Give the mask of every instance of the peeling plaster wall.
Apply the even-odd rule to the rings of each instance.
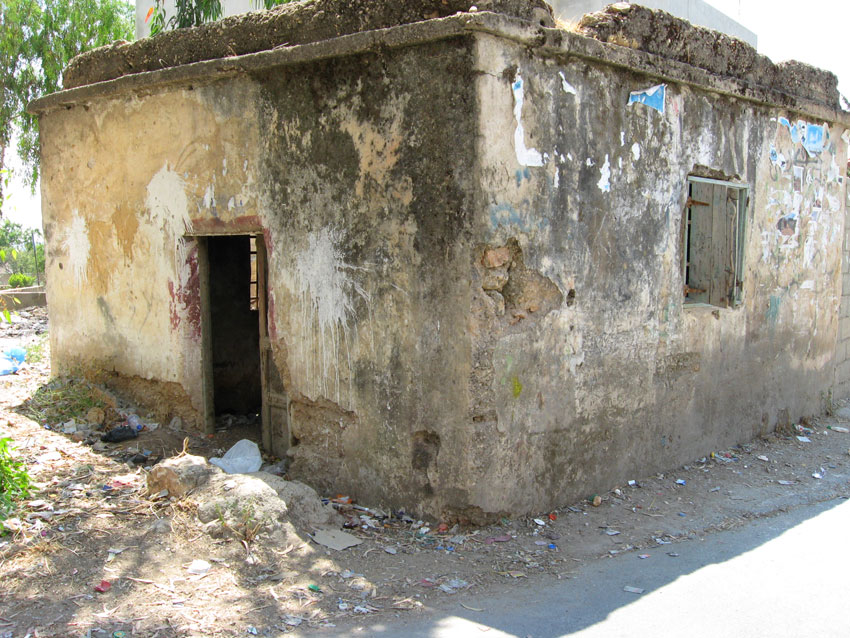
[[[840,169],[848,157],[844,130],[817,120],[825,138],[808,153],[798,135],[805,124],[789,113],[672,83],[655,90],[659,80],[575,59],[557,60],[528,55],[528,49],[481,35],[476,48],[481,115],[477,153],[482,192],[486,194],[475,235],[481,239],[472,327],[476,365],[470,383],[480,391],[471,404],[474,445],[468,446],[469,503],[488,512],[544,509],[653,470],[662,470],[763,433],[791,419],[819,412],[831,383],[838,324],[845,187]],[[700,166],[750,185],[743,305],[737,308],[687,307],[683,304],[680,245],[688,177]],[[515,241],[527,267],[556,286],[562,297],[557,305],[514,307],[491,285],[493,254]]]
[[[468,279],[457,275],[468,271],[471,260],[474,177],[469,160],[474,152],[475,99],[470,40],[455,41],[325,62],[262,77],[264,113],[263,132],[270,246],[271,337],[292,403],[290,426],[296,440],[291,472],[327,490],[344,490],[360,498],[419,504],[422,509],[438,509],[435,501],[451,484],[450,464],[436,461],[443,440],[463,425],[471,358],[464,330],[471,296]],[[430,78],[427,92],[420,89],[424,78]]]
[[[202,408],[200,330],[197,245],[186,233],[255,218],[257,211],[257,91],[253,82],[245,79],[204,87],[189,87],[146,96],[105,100],[58,111],[41,120],[43,165],[42,193],[48,254],[46,267],[50,302],[52,359],[56,370],[103,370],[139,380],[139,390],[155,405],[147,379],[175,385],[162,393],[184,417],[194,419]]]

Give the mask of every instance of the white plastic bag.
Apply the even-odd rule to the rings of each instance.
[[[247,439],[243,439],[238,442],[220,458],[214,457],[210,459],[210,463],[219,467],[229,474],[241,473],[249,473],[258,471],[262,464],[262,458],[257,444]]]

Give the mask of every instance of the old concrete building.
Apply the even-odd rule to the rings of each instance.
[[[462,519],[543,510],[647,473],[666,469],[821,411],[831,392],[850,378],[845,360],[850,321],[842,308],[848,127],[832,74],[796,63],[773,64],[744,43],[649,9],[619,5],[585,18],[573,33],[556,27],[547,6],[538,0],[419,0],[409,3],[362,0],[312,0],[85,54],[67,69],[65,90],[33,103],[42,131],[42,178],[53,361],[56,370],[108,371],[108,380],[158,411],[210,428],[217,413],[261,411],[264,446],[292,458],[291,475],[328,491],[349,493],[364,501]]]

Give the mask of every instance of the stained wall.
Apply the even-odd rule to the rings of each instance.
[[[818,75],[818,95],[792,97],[647,53],[503,16],[472,13],[309,45],[150,72],[159,84],[126,77],[81,87],[42,101],[43,191],[53,364],[60,371],[100,371],[162,411],[199,423],[204,405],[199,236],[257,233],[269,254],[268,325],[274,359],[290,401],[291,474],[326,492],[344,492],[367,502],[471,521],[550,508],[650,472],[661,471],[821,411],[836,379],[845,207],[846,118],[819,100],[830,78]],[[727,309],[683,302],[682,235],[688,175],[729,179],[749,187],[742,304]]]

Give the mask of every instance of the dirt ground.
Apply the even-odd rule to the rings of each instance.
[[[72,417],[79,428],[93,408],[102,409],[107,422],[119,422],[128,406],[109,393],[76,379],[50,380],[44,311],[32,311],[13,325],[0,327],[0,346],[12,343],[28,347],[28,362],[17,374],[0,377],[0,436],[11,435],[39,490],[4,525],[6,534],[0,537],[0,638],[61,636],[110,637],[191,637],[321,635],[329,627],[365,628],[385,617],[464,607],[487,614],[464,603],[464,594],[543,587],[553,579],[571,578],[579,564],[626,552],[659,560],[675,559],[677,544],[810,502],[850,496],[850,434],[840,431],[850,420],[850,408],[836,406],[834,416],[823,416],[792,431],[728,450],[706,450],[706,457],[657,476],[635,477],[634,484],[611,486],[610,492],[530,518],[503,519],[500,524],[484,528],[448,528],[439,521],[413,521],[402,513],[369,509],[374,504],[337,505],[350,533],[363,542],[339,552],[313,542],[307,528],[297,528],[285,545],[248,525],[222,537],[212,536],[198,519],[195,492],[180,499],[147,495],[145,467],[180,452],[187,437],[189,453],[208,457],[220,453],[245,432],[229,431],[211,439],[164,425],[123,443],[99,443],[99,433],[63,432]],[[195,560],[207,561],[207,568],[190,569]]]

